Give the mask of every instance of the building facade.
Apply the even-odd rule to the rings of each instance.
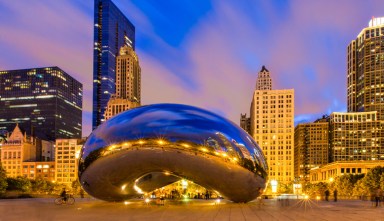
[[[29,135],[45,140],[53,141],[57,138],[80,138],[82,130],[82,99],[83,93],[82,88],[82,84],[66,73],[58,67],[48,67],[44,68],[39,68],[16,70],[0,71],[0,130],[4,133],[12,131],[16,123]]]
[[[269,169],[268,174],[270,180],[275,180],[279,183],[288,183],[294,180],[294,89],[280,90],[272,90],[271,88],[272,82],[268,78],[269,74],[267,69],[263,67],[258,76],[257,87],[266,90],[255,90],[251,107],[251,134],[252,136],[261,148],[266,158]],[[267,85],[262,85],[264,83]]]
[[[384,40],[384,17],[380,18],[373,18],[369,21],[369,25],[360,32],[355,40],[351,41],[347,50],[347,82],[348,112],[364,112],[377,111],[377,116],[379,120],[384,120],[384,78],[381,76],[384,76]]]
[[[246,114],[241,114],[240,119],[240,127],[248,133],[251,134],[251,118],[246,116],[248,115]]]
[[[365,174],[371,169],[378,166],[384,167],[384,161],[350,161],[348,162],[334,162],[320,167],[314,168],[310,170],[310,183],[325,182],[332,182],[335,177],[350,174],[355,174],[353,175],[361,174]]]
[[[81,148],[84,143],[84,139],[57,139],[56,142],[56,156],[55,161],[56,169],[55,178],[56,182],[65,184],[71,186],[72,182],[78,179],[78,160],[80,153]]]
[[[26,178],[33,179],[43,179],[51,182],[55,181],[55,162],[53,161],[48,161],[44,162],[22,162],[22,176]]]
[[[328,163],[329,157],[329,123],[327,118],[323,118],[316,121],[312,123],[305,123],[299,124],[295,127],[294,138],[294,177],[300,180],[309,181],[309,173],[310,169],[324,165]]]
[[[345,161],[355,161],[362,160],[367,161],[384,160],[384,121],[378,120],[377,111],[371,112],[340,113],[335,112],[330,115],[330,162]]]
[[[141,69],[139,64],[139,60],[136,54],[133,49],[129,46],[123,46],[120,50],[119,55],[116,59],[116,93],[112,95],[109,101],[108,100],[107,108],[104,115],[105,121],[121,112],[125,111],[132,108],[140,106],[141,98]]]
[[[116,69],[116,57],[118,54],[120,48],[125,45],[132,47],[133,51],[135,48],[135,28],[132,24],[116,6],[111,0],[95,0],[94,9],[94,33],[93,78],[93,105],[92,128],[94,129],[104,121],[104,113],[111,95],[115,93],[115,83],[116,79],[115,75]]]

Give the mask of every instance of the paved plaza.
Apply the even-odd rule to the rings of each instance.
[[[76,199],[75,205],[55,205],[52,198],[38,198],[36,199],[28,199],[0,200],[0,221],[50,220],[67,221],[86,220],[90,221],[107,220],[147,220],[151,221],[166,220],[257,220],[307,220],[311,221],[320,220],[335,220],[340,221],[345,220],[349,221],[360,220],[384,221],[384,206],[378,207],[373,207],[370,201],[350,200],[344,200],[337,202],[332,202],[300,200],[281,201],[275,200],[264,200],[262,203],[258,202],[252,202],[245,204],[236,204],[225,201],[221,201],[218,205],[215,200],[191,200],[187,202],[173,201],[166,201],[164,206],[155,204],[155,201],[148,204],[141,200],[130,201],[126,203],[110,203],[97,200],[87,199]]]

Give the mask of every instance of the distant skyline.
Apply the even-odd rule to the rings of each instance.
[[[335,111],[346,111],[346,68],[347,46],[368,23],[372,16],[379,17],[384,16],[384,1],[374,0],[307,1],[303,0],[291,1],[238,1],[204,0],[190,1],[176,0],[158,1],[154,0],[140,1],[112,0],[136,27],[136,50],[142,70],[142,104],[163,103],[182,103],[196,106],[213,111],[239,124],[240,113],[248,113],[256,83],[257,74],[264,64],[270,72],[274,89],[295,89],[295,122],[310,121]],[[50,66],[58,66],[84,85],[83,136],[88,136],[91,131],[92,111],[93,8],[93,0],[75,1],[26,0],[0,1],[0,70],[19,69]]]

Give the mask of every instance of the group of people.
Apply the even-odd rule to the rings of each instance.
[[[327,189],[325,192],[325,200],[328,201],[329,201],[330,191]],[[334,200],[334,202],[337,202],[337,196],[338,194],[336,188],[333,192]]]
[[[371,198],[374,203],[375,201],[375,206],[377,207],[379,206],[381,201],[383,197],[383,191],[379,188],[373,193]],[[328,189],[324,192],[325,196],[325,200],[328,201],[329,201],[330,192]],[[336,189],[333,191],[334,201],[337,202],[337,194],[338,194]]]

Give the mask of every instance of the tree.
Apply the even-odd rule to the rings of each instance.
[[[20,177],[12,178],[7,178],[8,186],[7,190],[18,190],[24,192],[29,192],[31,189],[32,185],[30,180],[24,177],[18,176]]]
[[[1,162],[0,163],[0,195],[4,194],[6,191],[8,184],[6,178],[6,172],[3,168]]]
[[[329,185],[327,183],[323,182],[319,182],[317,183],[305,183],[305,185],[303,187],[303,192],[307,194],[308,195],[313,198],[317,196],[323,196],[325,191],[329,188]]]
[[[355,186],[353,190],[355,196],[372,196],[379,187],[383,188],[384,186],[383,182],[384,180],[384,167],[377,166],[379,167],[372,168],[361,180],[357,181]]]
[[[37,193],[42,193],[47,192],[47,185],[48,187],[47,181],[39,177],[39,178],[36,179],[31,181],[32,186],[32,190]]]
[[[352,197],[354,194],[354,189],[356,185],[356,183],[364,177],[364,175],[362,174],[355,175],[353,174],[345,174],[347,175],[340,176],[336,178],[334,182],[333,189],[335,189],[337,190],[339,195],[341,196]]]

